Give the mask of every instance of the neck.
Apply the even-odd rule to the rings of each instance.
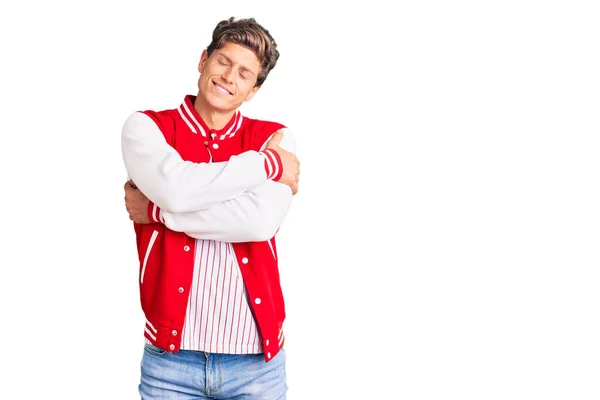
[[[194,107],[197,112],[210,129],[219,130],[224,128],[234,115],[235,110],[224,112],[216,110],[206,103],[200,95],[198,94],[194,103]]]

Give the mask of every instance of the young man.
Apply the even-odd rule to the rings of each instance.
[[[199,65],[198,94],[186,96],[180,106],[172,110],[135,112],[124,123],[122,135],[123,158],[130,180],[125,184],[126,206],[135,229],[140,266],[139,281],[141,305],[146,318],[145,342],[139,391],[143,399],[217,398],[222,399],[285,399],[287,388],[286,382],[283,326],[285,311],[279,277],[275,236],[298,189],[299,165],[290,131],[282,124],[246,118],[237,109],[254,96],[276,64],[279,54],[271,34],[253,19],[237,20],[230,18],[219,23],[214,30],[212,41],[202,54]]]

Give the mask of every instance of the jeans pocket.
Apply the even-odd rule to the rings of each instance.
[[[168,353],[167,351],[160,348],[154,345],[147,343],[144,346],[144,351],[151,355],[156,356],[162,356]]]

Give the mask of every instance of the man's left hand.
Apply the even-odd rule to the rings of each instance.
[[[125,203],[127,211],[129,214],[129,219],[138,224],[146,224],[150,223],[148,216],[147,217],[149,200],[135,185],[132,181],[127,181],[124,186],[125,192]]]

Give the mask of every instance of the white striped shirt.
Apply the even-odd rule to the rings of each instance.
[[[232,244],[226,242],[198,239],[196,243],[196,249],[194,267],[194,273],[182,335],[181,349],[203,351],[215,353],[242,354],[253,354],[262,353],[261,340],[254,317],[250,308],[245,287],[234,252]]]

